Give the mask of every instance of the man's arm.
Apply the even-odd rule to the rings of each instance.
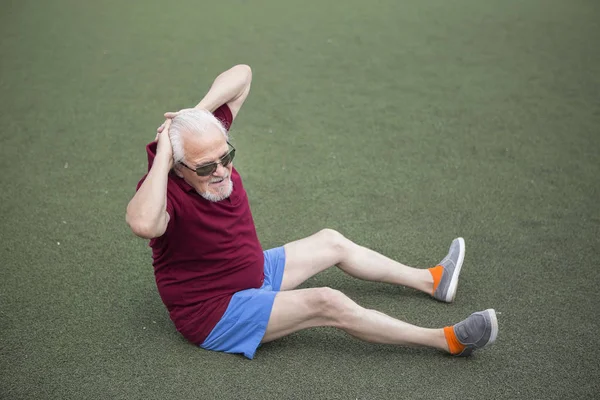
[[[168,134],[171,121],[169,118],[163,127],[165,128],[158,136],[158,142],[156,155],[151,168],[142,184],[128,205],[126,215],[126,221],[134,233],[138,236],[143,238],[150,239],[162,236],[166,230],[170,217],[166,210],[166,199],[168,176],[170,170],[173,164],[173,156],[171,144]]]
[[[206,96],[200,101],[196,107],[213,112],[223,104],[227,104],[231,111],[234,119],[247,97],[250,89],[252,78],[252,73],[251,68],[247,65],[240,64],[233,67],[219,75],[214,81]]]
[[[246,99],[249,93],[252,79],[252,73],[251,68],[247,65],[240,64],[233,67],[217,76],[206,95],[195,107],[213,112],[223,104],[227,104],[231,111],[234,120]],[[179,112],[168,112],[164,115],[167,119],[176,117]],[[158,130],[162,132],[162,125]]]
[[[134,233],[140,237],[150,239],[162,236],[167,228],[170,217],[166,209],[166,199],[168,174],[173,165],[173,154],[168,132],[171,121],[178,113],[169,112],[164,115],[167,119],[164,124],[159,127],[157,137],[158,143],[156,156],[152,166],[146,178],[128,205],[127,209],[126,220]],[[252,74],[250,67],[246,65],[236,65],[218,76],[214,81],[209,91],[196,107],[213,112],[223,104],[227,104],[231,111],[234,119],[247,97],[250,89]]]

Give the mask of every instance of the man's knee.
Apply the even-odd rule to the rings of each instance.
[[[343,256],[347,250],[349,241],[342,234],[337,231],[332,229],[327,228],[321,230],[318,234],[323,242],[330,248],[334,251],[341,256]]]
[[[330,325],[338,327],[343,327],[350,317],[352,315],[357,311],[358,306],[353,301],[340,291],[326,287],[314,288],[314,295],[312,299],[314,307],[318,310],[318,314],[329,322]]]

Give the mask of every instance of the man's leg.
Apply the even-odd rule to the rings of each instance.
[[[277,293],[265,335],[262,342],[268,342],[303,329],[320,326],[329,326],[341,329],[351,335],[368,342],[412,346],[428,346],[448,351],[448,346],[442,329],[428,329],[415,326],[396,319],[377,311],[363,308],[339,291],[327,287],[293,290]]]
[[[377,311],[363,308],[339,291],[328,288],[313,288],[281,292],[277,293],[262,344],[303,329],[320,326],[329,326],[341,329],[351,335],[368,342],[409,346],[425,346],[435,348],[458,355],[469,355],[475,350],[494,342],[498,332],[496,317],[493,309],[473,314],[468,318],[453,327],[438,329],[429,329],[415,326],[393,318]]]
[[[336,231],[329,229],[325,229],[311,236],[285,245],[286,261],[281,290],[293,289],[312,276],[332,266],[336,265],[346,273],[354,277],[365,280],[383,282],[410,287],[431,294],[433,290],[433,279],[431,273],[426,269],[411,268],[364,247],[357,245]]]

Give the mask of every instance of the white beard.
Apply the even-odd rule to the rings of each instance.
[[[229,197],[233,190],[233,181],[229,178],[228,184],[224,187],[219,189],[219,193],[215,194],[208,192],[198,192],[203,198],[212,202],[217,202],[225,199]]]

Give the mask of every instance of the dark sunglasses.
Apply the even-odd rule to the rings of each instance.
[[[195,168],[191,168],[183,162],[180,162],[180,164],[193,171],[195,171],[198,176],[206,177],[214,173],[217,169],[220,163],[223,167],[226,167],[234,160],[235,154],[236,149],[228,142],[227,143],[230,148],[229,152],[220,158],[219,162],[213,162],[201,165]]]

